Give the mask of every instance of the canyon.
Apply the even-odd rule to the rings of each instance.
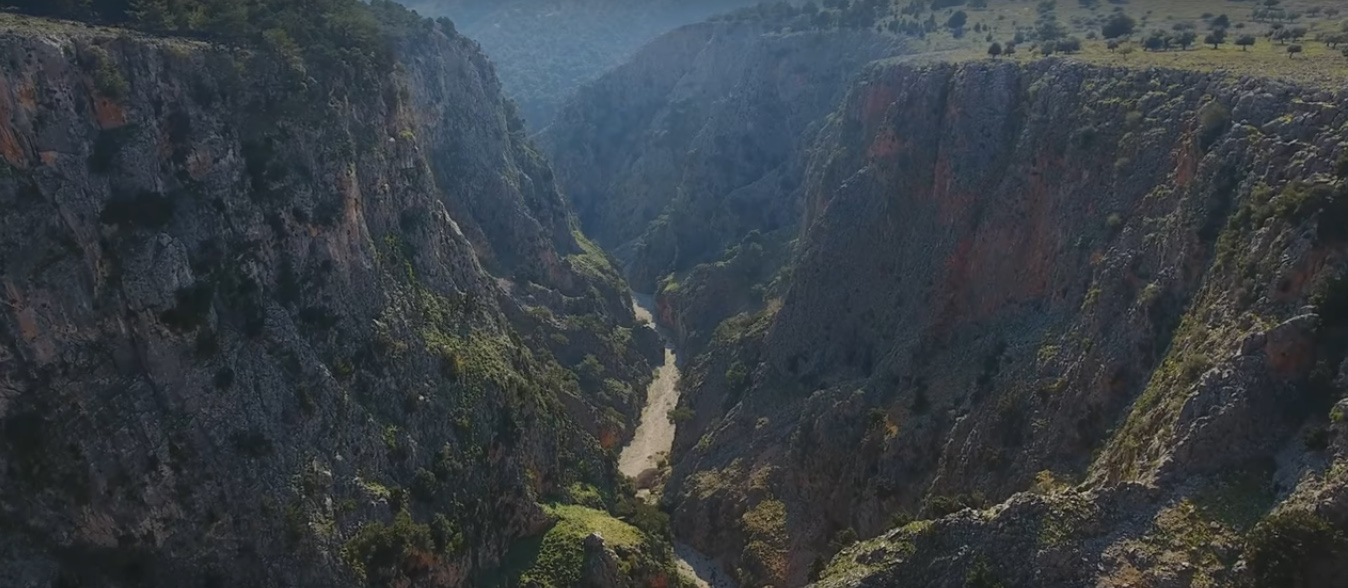
[[[686,29],[663,38],[580,93],[541,137],[587,231],[615,252],[635,287],[656,290],[657,320],[671,332],[686,360],[670,474],[662,490],[678,539],[725,560],[745,585],[963,586],[973,578],[1004,586],[1225,585],[1325,585],[1348,572],[1332,561],[1346,546],[1340,445],[1344,358],[1336,307],[1344,268],[1340,210],[1345,197],[1342,92],[1259,78],[1238,79],[1193,71],[1107,67],[1058,60],[914,66],[895,59],[857,68],[845,94],[821,110],[800,108],[802,122],[770,126],[751,117],[791,122],[777,109],[789,85],[765,76],[792,69],[790,57],[764,67],[754,45],[805,43],[810,35],[680,38],[700,32]],[[783,128],[807,128],[796,140],[771,134]],[[728,99],[694,99],[705,87]],[[880,45],[876,53],[901,53],[902,44]],[[1297,547],[1314,536],[1324,549]],[[779,150],[764,166],[752,159]]]
[[[930,59],[935,28],[913,36],[889,27],[837,25],[883,4],[763,5],[672,29],[612,63],[587,62],[573,93],[517,108],[492,54],[447,19],[429,20],[389,2],[334,2],[313,22],[338,23],[335,45],[291,21],[229,41],[210,28],[167,31],[105,12],[73,22],[0,12],[0,566],[0,585],[12,586],[783,587],[1336,587],[1348,572],[1348,134],[1348,86],[1066,57]],[[532,8],[453,2],[484,31]]]

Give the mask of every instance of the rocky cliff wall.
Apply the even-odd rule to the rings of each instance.
[[[636,289],[657,293],[664,320],[685,353],[696,354],[724,318],[763,307],[765,291],[784,264],[801,215],[803,177],[813,139],[864,63],[901,52],[904,40],[865,29],[781,33],[781,22],[756,17],[715,21],[681,28],[652,42],[627,63],[580,90],[539,138],[559,168],[559,179],[588,232],[617,255]]]
[[[0,583],[7,586],[462,585],[497,567],[509,545],[549,524],[537,502],[584,484],[613,495],[613,448],[630,432],[651,368],[631,342],[633,322],[624,287],[605,257],[576,232],[546,164],[530,148],[477,44],[425,21],[399,33],[400,59],[392,71],[332,70],[303,59],[36,19],[4,17],[0,42],[0,379]]]
[[[923,520],[835,559],[828,585],[992,586],[1229,585],[1306,568],[1306,587],[1335,576],[1344,516],[1339,458],[1342,440],[1330,408],[1343,393],[1342,293],[1345,181],[1342,96],[1263,80],[1235,80],[1189,71],[1108,69],[1047,59],[1036,63],[877,67],[855,85],[820,137],[806,175],[804,225],[786,295],[763,312],[725,323],[686,376],[685,406],[696,414],[679,429],[668,496],[677,534],[707,552],[730,557],[752,584],[799,585],[819,576],[831,554],[856,537],[872,537],[912,519]],[[1318,538],[1326,548],[1288,556],[1277,538],[1299,533]]]

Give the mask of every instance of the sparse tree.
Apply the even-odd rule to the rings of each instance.
[[[961,30],[967,24],[968,16],[962,9],[952,14],[946,23],[946,27],[952,30]]]
[[[1065,27],[1055,19],[1044,19],[1037,23],[1035,31],[1036,37],[1042,41],[1054,41],[1062,38],[1067,35],[1067,31]]]
[[[1256,37],[1252,35],[1246,34],[1238,37],[1235,44],[1241,47],[1242,51],[1246,51],[1251,46],[1255,45],[1256,41]]]
[[[988,48],[988,54],[995,60],[1002,55],[1004,51],[1002,45],[994,41]]]
[[[1143,45],[1146,50],[1153,51],[1161,51],[1166,49],[1168,45],[1168,37],[1162,30],[1155,30],[1144,41]]]
[[[1197,36],[1195,32],[1191,30],[1186,30],[1179,34],[1176,40],[1179,45],[1185,50],[1189,49],[1197,39]]]
[[[1213,31],[1204,37],[1204,43],[1207,44],[1212,45],[1214,50],[1219,48],[1220,45],[1225,43],[1227,35],[1225,29],[1219,29]]]
[[[1293,58],[1295,55],[1303,52],[1303,48],[1302,45],[1296,44],[1292,44],[1287,47],[1287,51],[1289,55],[1289,58]]]
[[[1230,19],[1226,14],[1222,14],[1213,19],[1210,23],[1210,28],[1214,30],[1219,29],[1226,29],[1231,27],[1231,23]]]
[[[1136,26],[1136,22],[1133,18],[1122,12],[1116,12],[1107,18],[1101,29],[1102,36],[1106,39],[1114,39],[1123,37],[1127,37],[1133,34]]]

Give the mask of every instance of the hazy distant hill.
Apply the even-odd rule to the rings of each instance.
[[[563,100],[577,87],[625,61],[638,48],[662,33],[681,25],[702,20],[714,14],[757,3],[752,0],[407,0],[406,4],[429,16],[450,16],[464,33],[479,41],[495,63],[507,93],[517,101],[529,127],[536,130],[546,126]]]

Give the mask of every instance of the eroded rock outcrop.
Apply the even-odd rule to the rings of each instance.
[[[0,314],[0,583],[7,586],[464,585],[497,566],[509,545],[549,524],[537,502],[577,484],[612,489],[614,460],[605,452],[630,434],[651,366],[629,342],[634,324],[624,286],[602,253],[579,236],[547,166],[526,141],[489,64],[473,42],[428,21],[411,21],[398,35],[398,65],[375,71],[128,32],[6,16],[0,41]]]
[[[1343,440],[1330,424],[1330,404],[1343,393],[1345,235],[1344,96],[1262,80],[1235,81],[1192,71],[1110,69],[1046,59],[1029,65],[978,63],[924,67],[879,65],[855,86],[819,137],[806,176],[804,221],[790,282],[779,305],[725,323],[686,374],[685,405],[696,414],[677,431],[673,476],[666,490],[677,535],[707,553],[730,556],[751,585],[797,586],[819,576],[830,555],[855,537],[874,537],[911,519],[927,519],[845,553],[825,575],[830,586],[962,586],[977,580],[1012,586],[1181,585],[1200,577],[1219,585],[1277,577],[1279,561],[1313,570],[1310,582],[1344,573],[1336,559],[1345,523],[1338,462]],[[1284,559],[1281,524],[1325,544],[1325,550]]]

